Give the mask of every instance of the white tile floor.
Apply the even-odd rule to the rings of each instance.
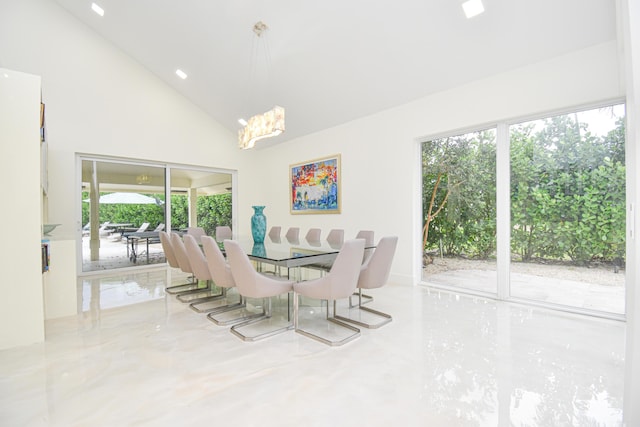
[[[269,426],[621,426],[624,360],[624,323],[570,315],[416,287],[392,285],[372,292],[376,299],[370,306],[394,315],[393,322],[376,330],[363,330],[361,338],[340,348],[331,348],[291,331],[257,343],[246,343],[162,291],[170,274],[163,269],[136,274],[95,278],[79,283],[81,315],[46,322],[47,339],[44,344],[0,351],[0,426],[177,426],[200,425]]]

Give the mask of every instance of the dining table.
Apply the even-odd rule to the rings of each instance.
[[[273,239],[267,236],[262,243],[256,243],[250,238],[236,240],[250,259],[256,262],[258,271],[262,270],[263,264],[273,265],[277,268],[287,268],[290,273],[293,270],[294,274],[293,280],[301,280],[301,268],[313,265],[325,265],[332,262],[336,258],[340,251],[342,244],[330,244],[326,241],[308,241],[303,238],[294,240],[290,240],[285,238],[279,239]],[[372,245],[367,245],[364,249],[370,249],[376,247]],[[221,250],[224,252],[224,248],[222,243],[220,243]]]

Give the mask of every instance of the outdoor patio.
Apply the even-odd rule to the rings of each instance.
[[[105,270],[143,265],[163,263],[166,261],[162,247],[160,243],[155,243],[149,244],[149,253],[146,252],[146,244],[140,244],[138,248],[138,256],[135,262],[129,259],[127,251],[127,238],[119,239],[117,235],[100,237],[100,244],[99,259],[96,261],[90,261],[89,237],[84,235],[82,239],[83,269],[84,272]]]
[[[625,314],[625,270],[616,271],[612,266],[583,266],[513,262],[510,267],[510,295],[514,297],[544,303],[564,305],[587,310],[601,311],[621,315]],[[423,268],[423,281],[431,284],[496,294],[497,275],[495,262],[452,258],[435,258],[433,263]]]

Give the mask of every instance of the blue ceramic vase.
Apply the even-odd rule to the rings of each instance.
[[[251,206],[254,210],[254,214],[251,218],[251,227],[252,235],[254,243],[259,244],[263,244],[266,232],[266,218],[263,212],[265,206]]]
[[[254,243],[251,254],[254,256],[259,257],[265,258],[266,256],[266,248],[264,244],[262,243]]]

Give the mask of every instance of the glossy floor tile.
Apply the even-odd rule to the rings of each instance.
[[[363,329],[359,339],[334,349],[291,331],[254,343],[247,343],[164,292],[165,283],[179,279],[162,269],[141,273],[79,280],[80,315],[46,322],[47,342],[0,352],[0,426],[182,426],[201,425],[266,426],[621,426],[624,361],[624,323],[572,315],[416,287],[391,285],[370,292],[375,298],[369,306],[393,315],[393,322],[375,330]],[[325,328],[319,305],[303,300],[303,317],[321,331]]]

